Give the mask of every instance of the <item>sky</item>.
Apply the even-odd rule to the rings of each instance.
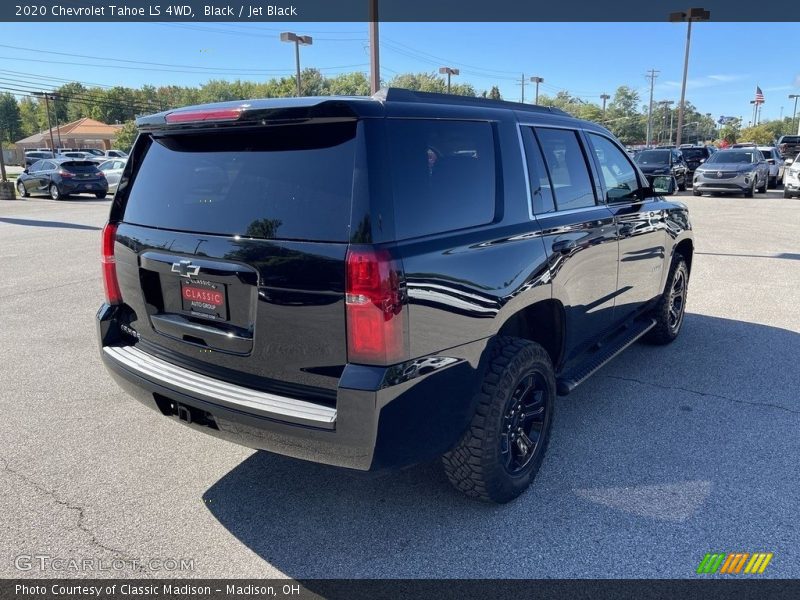
[[[539,92],[553,95],[561,89],[599,105],[601,93],[613,94],[620,84],[636,88],[644,105],[649,97],[648,69],[658,70],[653,100],[679,100],[687,24],[680,23],[380,23],[381,76],[386,81],[398,72],[436,72],[441,65],[462,69],[454,81],[471,84],[479,91],[498,85],[504,99],[520,100],[520,75],[544,77]],[[0,88],[17,80],[41,81],[44,89],[56,87],[66,80],[105,85],[198,85],[212,79],[243,79],[255,81],[294,74],[294,45],[279,42],[279,34],[287,25],[263,23],[0,23]],[[750,118],[757,84],[766,96],[761,120],[791,115],[795,103],[786,96],[800,93],[800,65],[778,41],[797,38],[798,23],[694,23],[686,99],[705,114]],[[369,69],[368,27],[366,23],[291,23],[291,31],[313,36],[313,45],[301,48],[301,66],[319,68],[327,75]],[[533,100],[533,86],[526,85],[526,101]]]

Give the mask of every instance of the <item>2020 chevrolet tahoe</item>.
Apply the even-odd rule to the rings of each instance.
[[[556,110],[528,105],[390,89],[369,98],[301,98],[232,102],[176,110],[138,119],[140,133],[124,170],[103,235],[103,272],[107,299],[96,316],[103,360],[116,381],[140,402],[199,430],[255,448],[362,471],[396,468],[441,456],[449,480],[467,495],[495,502],[508,502],[526,489],[541,464],[550,433],[556,394],[566,394],[638,338],[666,344],[680,334],[693,252],[692,234],[685,205],[661,198],[609,131]]]

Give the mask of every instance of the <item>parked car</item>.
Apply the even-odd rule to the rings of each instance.
[[[57,158],[40,160],[24,170],[17,178],[17,189],[20,196],[25,197],[35,193],[48,195],[54,200],[64,199],[73,194],[90,193],[99,198],[104,198],[108,190],[108,184],[95,163],[90,161],[70,158]]]
[[[784,198],[790,198],[794,196],[800,196],[800,153],[795,158],[787,158],[785,161],[785,168],[783,181],[784,187]]]
[[[784,160],[781,156],[777,147],[771,146],[757,146],[769,166],[769,177],[768,188],[776,188],[783,179],[784,173]]]
[[[25,151],[25,162],[24,166],[29,167],[36,162],[40,160],[45,159],[53,158],[53,153],[49,151],[40,151]]]
[[[634,159],[638,166],[651,183],[656,176],[672,175],[675,179],[678,189],[682,191],[686,190],[688,180],[688,167],[683,158],[681,151],[673,148],[658,148],[643,151],[637,154]]]
[[[777,142],[777,146],[783,159],[795,157],[800,151],[800,135],[784,135],[779,138]]]
[[[106,299],[96,316],[103,363],[122,388],[160,414],[227,440],[308,460],[360,470],[392,469],[441,456],[449,480],[466,495],[494,502],[508,502],[527,488],[542,462],[550,434],[556,394],[567,394],[638,338],[665,345],[678,337],[682,325],[694,244],[686,206],[661,198],[608,130],[548,107],[391,89],[370,98],[304,98],[252,100],[193,107],[139,118],[129,184],[119,189],[102,235]],[[667,175],[652,182],[666,190],[674,181]],[[653,359],[648,366],[657,372],[665,367]]]
[[[701,145],[697,146],[693,145],[682,145],[680,148],[682,155],[687,166],[687,180],[692,181],[695,170],[703,163],[710,158],[714,151],[708,146]]]
[[[742,194],[746,197],[753,197],[755,191],[766,193],[769,179],[769,167],[761,152],[754,146],[720,150],[695,170],[693,185],[693,194],[698,197],[703,193],[720,194],[731,193]]]
[[[104,151],[99,149],[89,148],[83,148],[79,150],[84,153],[99,157],[104,157],[106,156]]]
[[[117,188],[126,163],[128,161],[121,159],[111,159],[99,164],[98,168],[104,175],[108,183],[108,189],[109,193],[115,193]]]
[[[104,155],[109,158],[120,158],[127,159],[128,153],[124,151],[120,150],[113,149],[105,151]]]

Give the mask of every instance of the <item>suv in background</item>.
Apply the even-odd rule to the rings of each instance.
[[[52,152],[48,151],[41,151],[37,150],[35,151],[26,151],[25,156],[24,167],[27,168],[31,166],[40,160],[45,159],[52,159],[54,156]]]
[[[688,181],[692,181],[693,175],[695,171],[700,165],[710,158],[714,151],[713,149],[707,146],[702,146],[682,145],[680,149],[687,166],[687,177]]]
[[[779,138],[777,142],[777,146],[782,158],[784,159],[789,158],[794,158],[800,151],[800,135],[784,135]]]
[[[369,98],[309,97],[230,102],[175,110],[137,119],[139,131],[102,236],[102,269],[106,298],[96,317],[102,360],[123,389],[158,413],[227,440],[299,458],[363,471],[397,468],[441,456],[447,476],[465,495],[505,503],[526,490],[542,461],[550,434],[556,394],[567,394],[639,338],[663,345],[677,338],[682,326],[694,245],[686,206],[663,199],[608,130],[547,107],[392,89]],[[653,180],[667,192],[673,182],[668,176]]]
[[[689,170],[681,151],[674,148],[656,148],[642,151],[634,157],[634,161],[646,176],[651,183],[655,177],[671,176],[674,177],[677,187],[681,191],[685,191],[689,178],[688,174]]]
[[[693,196],[699,196],[703,193],[720,194],[732,193],[741,194],[748,198],[753,197],[756,191],[763,193],[767,192],[769,177],[769,167],[760,150],[754,145],[741,145],[736,148],[726,149],[716,152],[695,171],[693,183]]]
[[[785,161],[785,169],[783,182],[784,186],[784,198],[789,198],[800,195],[800,153],[795,158],[787,158]]]
[[[778,148],[771,146],[757,146],[769,166],[769,177],[768,188],[776,188],[783,179],[784,175],[784,159],[782,158]]]

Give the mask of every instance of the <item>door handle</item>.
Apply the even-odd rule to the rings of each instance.
[[[559,240],[554,242],[552,246],[553,253],[568,254],[572,252],[577,246],[575,240],[569,239],[565,239],[563,240]]]

